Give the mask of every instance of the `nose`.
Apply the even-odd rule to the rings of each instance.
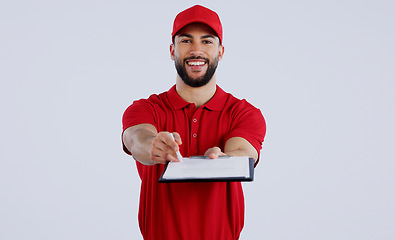
[[[203,55],[203,51],[204,52],[201,44],[196,42],[192,44],[190,51],[190,55],[195,56],[199,56]]]

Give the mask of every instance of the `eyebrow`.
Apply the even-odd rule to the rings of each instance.
[[[179,37],[187,37],[191,38],[193,37],[189,34],[180,34]]]
[[[211,38],[215,39],[215,36],[210,34],[206,35],[205,35],[200,38],[202,39],[207,38]],[[183,37],[193,38],[192,35],[184,33],[185,34],[181,34],[178,36]]]
[[[202,39],[205,38],[211,38],[215,39],[215,36],[210,34],[209,35],[205,35],[201,37]]]

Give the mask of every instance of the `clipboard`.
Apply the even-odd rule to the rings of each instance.
[[[239,157],[221,156],[215,159],[210,159],[206,156],[191,156],[193,157],[183,159],[183,163],[177,162],[170,162],[166,163],[165,167],[159,179],[159,183],[186,182],[230,182],[237,181],[250,182],[254,180],[254,164],[255,162],[253,158],[243,157]]]

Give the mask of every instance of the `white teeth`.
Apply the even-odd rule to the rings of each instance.
[[[206,63],[204,62],[188,62],[188,65],[199,66],[203,65]]]

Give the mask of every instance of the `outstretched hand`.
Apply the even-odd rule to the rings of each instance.
[[[204,156],[209,156],[209,158],[214,159],[219,157],[220,156],[226,155],[227,154],[223,153],[219,147],[213,147],[209,149],[205,152]]]
[[[179,134],[175,132],[172,133],[174,137],[174,141],[172,138],[169,134],[169,132],[159,132],[155,138],[153,139],[152,146],[150,153],[150,159],[156,163],[166,164],[165,163],[169,161],[178,162],[180,162],[179,161],[175,152],[179,150],[179,145],[183,144],[182,143],[181,138]]]

